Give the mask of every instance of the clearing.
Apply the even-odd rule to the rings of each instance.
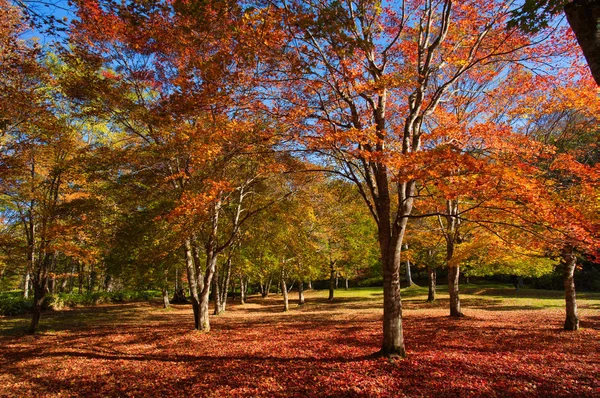
[[[461,295],[465,318],[449,319],[447,294],[440,289],[436,304],[425,303],[426,289],[413,287],[403,290],[405,339],[409,357],[400,361],[369,358],[379,348],[382,313],[382,292],[378,288],[337,290],[334,302],[327,302],[327,291],[306,291],[307,304],[299,308],[291,299],[290,312],[282,313],[282,297],[273,295],[264,300],[253,295],[248,304],[230,303],[225,314],[211,318],[212,330],[209,335],[193,331],[191,306],[175,305],[169,310],[163,310],[158,302],[98,306],[44,313],[40,333],[34,336],[24,334],[28,319],[24,317],[0,318],[0,396],[320,396],[554,396],[600,396],[600,294],[580,294],[578,298],[582,330],[575,332],[563,332],[564,304],[562,293],[524,289],[516,293],[512,288],[488,285],[466,285]]]

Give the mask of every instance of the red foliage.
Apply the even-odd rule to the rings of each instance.
[[[560,331],[564,314],[561,309],[508,311],[503,308],[469,309],[467,318],[457,320],[445,317],[446,309],[428,308],[428,304],[409,304],[405,314],[405,338],[410,349],[408,359],[396,361],[368,357],[380,348],[380,309],[372,303],[361,301],[346,301],[343,308],[325,303],[282,314],[278,301],[266,300],[259,304],[233,305],[226,314],[212,319],[212,333],[203,334],[189,330],[191,311],[185,305],[167,312],[146,304],[116,305],[51,314],[47,319],[58,326],[38,336],[0,336],[0,396],[372,396],[591,396],[599,396],[598,368],[600,347],[600,316],[587,317],[580,332],[572,333]],[[61,330],[60,326],[71,323],[82,322]]]

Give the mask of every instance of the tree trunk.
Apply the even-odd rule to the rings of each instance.
[[[600,22],[600,5],[597,1],[581,0],[576,0],[567,3],[564,7],[568,22],[574,32],[595,80],[596,84],[600,85],[600,42],[599,38]]]
[[[435,301],[436,293],[436,282],[437,284],[436,278],[437,280],[436,269],[433,267],[429,267],[428,270],[428,282],[429,289],[427,302],[433,302]]]
[[[405,357],[406,353],[404,344],[402,324],[402,310],[400,284],[400,247],[396,247],[400,244],[401,240],[395,237],[389,237],[379,244],[384,247],[382,251],[382,260],[384,264],[383,275],[384,308],[383,327],[383,337],[381,353],[383,356],[392,358],[397,357]]]
[[[287,312],[289,310],[288,295],[288,290],[287,290],[284,272],[282,269],[281,274],[281,279],[280,277],[281,285],[281,290],[283,297],[284,303],[283,312]]]
[[[112,279],[111,274],[107,272],[104,282],[104,290],[107,292],[111,292],[112,290]]]
[[[566,317],[564,325],[564,330],[574,331],[579,329],[579,319],[577,313],[576,293],[574,279],[574,272],[576,265],[576,257],[572,248],[565,248],[562,253],[563,262],[564,269],[563,273],[564,279],[565,297],[566,307]]]
[[[71,261],[71,274],[69,277],[69,293],[73,293],[73,292],[75,285],[75,275],[77,271],[77,265],[76,261],[72,260]]]
[[[83,293],[83,289],[84,277],[85,277],[84,272],[84,267],[83,263],[78,262],[78,293],[81,294]]]
[[[448,269],[448,287],[450,298],[450,317],[460,317],[462,316],[460,304],[459,291],[459,275],[460,273],[458,264],[455,266],[450,266]]]
[[[41,316],[42,308],[45,297],[46,292],[44,287],[39,287],[36,281],[34,284],[34,303],[32,311],[32,318],[29,329],[29,333],[34,333],[38,330],[39,322]]]
[[[242,276],[240,276],[240,300],[241,304],[245,304],[246,298],[246,286],[244,282],[244,279],[246,279]]]
[[[411,268],[410,269],[411,264],[409,260],[407,260],[405,264],[406,266],[406,278],[408,285],[409,286],[415,285],[412,279]]]
[[[348,277],[345,277],[345,290],[348,290],[349,288],[349,282]]]
[[[69,277],[65,276],[64,278],[63,276],[60,287],[60,292],[65,292],[68,285]],[[109,290],[104,289],[107,291]],[[109,275],[106,276],[109,277]]]
[[[35,268],[33,280],[34,296],[34,303],[32,311],[32,318],[29,330],[30,333],[35,333],[38,328],[44,301],[46,297],[46,288],[48,275],[48,271],[50,264],[52,255],[46,253],[42,259],[38,258],[39,262]]]
[[[228,293],[231,276],[232,261],[230,256],[225,263],[225,268],[223,271],[222,279],[220,289],[220,296],[219,305],[220,303],[219,313],[225,312],[226,308],[226,304]]]
[[[308,289],[311,290],[312,290],[312,281],[313,280],[309,279],[308,284]]]
[[[163,302],[163,306],[165,309],[170,307],[170,304],[168,294],[168,290],[166,287],[162,289]]]
[[[304,284],[302,280],[300,280],[299,283],[298,287],[299,297],[299,302],[298,300],[299,305],[303,305],[305,303],[304,292]]]
[[[200,304],[198,292],[198,277],[196,271],[196,260],[194,254],[191,240],[189,238],[184,241],[186,268],[188,280],[188,285],[191,297],[194,320],[194,328],[199,330],[200,324]]]
[[[25,276],[24,285],[23,297],[26,299],[30,298],[29,297],[30,285],[31,280],[31,276],[30,272],[27,272]]]
[[[333,300],[334,296],[334,292],[336,281],[335,261],[330,261],[330,272],[329,291],[329,295],[328,300]]]
[[[219,274],[218,270],[216,270],[213,279],[213,289],[212,294],[213,292],[214,310],[214,315],[219,315],[221,312],[222,307],[221,300],[221,296],[219,278]]]
[[[93,292],[95,288],[96,284],[97,273],[95,268],[95,264],[92,263],[91,265],[88,283],[88,292]]]
[[[210,245],[207,250],[206,271],[204,278],[204,285],[200,297],[200,311],[199,330],[206,332],[210,331],[209,313],[210,289],[211,284],[215,273],[218,255]]]

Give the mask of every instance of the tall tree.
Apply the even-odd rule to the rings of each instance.
[[[290,58],[295,59],[290,77],[298,79],[286,96],[288,103],[280,112],[291,118],[301,117],[309,122],[294,124],[292,130],[307,148],[329,156],[334,171],[355,182],[378,226],[378,237],[384,277],[384,315],[381,354],[387,356],[405,356],[400,299],[400,256],[408,220],[411,216],[417,195],[417,181],[400,166],[401,162],[418,162],[416,155],[423,150],[422,139],[429,132],[428,121],[439,105],[460,91],[460,84],[467,76],[482,83],[502,79],[502,68],[489,69],[491,65],[507,66],[521,59],[535,59],[529,48],[533,41],[514,30],[506,30],[505,26],[510,14],[510,2],[496,1],[482,2],[420,2],[406,1],[390,4],[377,1],[357,2],[333,2],[293,1],[276,3],[284,14],[290,37]]]

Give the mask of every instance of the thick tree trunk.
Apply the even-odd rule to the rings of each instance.
[[[345,290],[348,290],[349,288],[349,281],[347,277],[345,277]]]
[[[380,220],[378,230],[378,238],[383,269],[383,296],[384,300],[383,307],[383,339],[380,354],[389,358],[406,357],[406,352],[404,342],[402,322],[402,312],[400,274],[400,263],[402,245],[408,221],[408,216],[411,212],[414,201],[415,182],[400,183],[399,192],[403,205],[395,222],[390,223],[390,200],[386,171],[384,167],[377,176],[377,184],[382,190],[379,198],[378,215]]]
[[[567,19],[576,36],[578,42],[583,51],[585,57],[596,83],[600,86],[600,4],[598,1],[584,0],[575,0],[566,4],[564,8]]]
[[[402,324],[402,311],[400,287],[400,261],[399,250],[396,256],[396,247],[390,243],[382,254],[382,259],[384,262],[383,279],[384,301],[383,338],[381,353],[387,357],[405,357],[406,355],[404,344]],[[399,243],[397,239],[395,243]]]
[[[112,278],[110,273],[107,273],[105,277],[104,284],[104,290],[107,292],[111,292],[112,290]]]
[[[29,333],[35,333],[38,328],[44,301],[46,297],[46,288],[48,275],[48,271],[53,255],[45,254],[43,258],[38,259],[39,263],[35,268],[33,280],[34,296],[34,300],[32,312],[32,320],[29,329]]]
[[[308,284],[308,290],[312,290],[312,281],[313,280],[309,279]]]
[[[210,287],[215,273],[218,256],[216,252],[210,247],[207,250],[206,271],[204,278],[204,285],[200,297],[200,313],[199,326],[198,330],[205,332],[210,332],[209,311],[210,291]]]
[[[42,310],[43,303],[45,300],[46,291],[44,287],[39,287],[36,281],[34,288],[34,303],[32,311],[32,318],[29,329],[29,333],[35,333],[38,328]]]
[[[298,300],[299,305],[303,305],[305,303],[304,292],[304,283],[301,279],[299,282],[298,288],[299,296],[299,302]]]
[[[566,317],[564,325],[564,329],[567,330],[574,331],[579,329],[579,320],[577,312],[576,293],[574,279],[574,272],[576,265],[576,256],[571,248],[565,248],[562,253],[563,262],[564,269],[563,273],[564,277],[565,299],[566,305]]]
[[[459,291],[459,277],[460,273],[458,264],[455,266],[450,266],[448,269],[448,287],[450,298],[450,317],[460,317],[462,316],[460,304]]]
[[[334,293],[336,281],[335,261],[330,261],[330,270],[329,291],[329,295],[328,300],[331,300],[330,301],[334,299]]]
[[[427,301],[430,302],[434,302],[436,297],[436,288],[437,278],[436,271],[434,267],[429,267],[428,270],[428,287],[429,285],[428,297]]]
[[[284,304],[283,308],[283,312],[287,312],[289,309],[288,295],[288,291],[286,286],[285,275],[284,277],[284,272],[282,269],[280,281],[281,281],[281,289],[283,297]]]
[[[190,293],[194,318],[194,328],[199,330],[200,324],[200,304],[198,290],[198,279],[199,277],[196,272],[196,260],[194,256],[191,239],[186,239],[184,243],[186,266],[188,281],[188,285]]]

